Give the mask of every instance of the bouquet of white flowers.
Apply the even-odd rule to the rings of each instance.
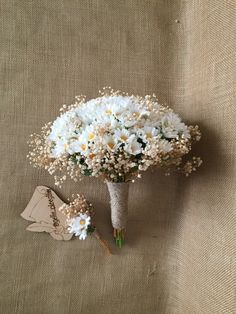
[[[125,94],[105,87],[99,97],[86,102],[84,96],[77,96],[75,104],[68,106],[64,105],[61,109],[61,114],[53,123],[49,123],[44,126],[40,134],[32,134],[29,143],[31,150],[28,156],[30,160],[35,166],[44,167],[50,174],[54,174],[55,184],[61,186],[64,180],[69,176],[76,181],[84,176],[100,177],[107,183],[111,199],[111,218],[117,245],[121,247],[124,241],[124,233],[126,226],[128,209],[127,208],[129,182],[134,182],[135,178],[141,178],[141,171],[146,171],[149,167],[154,166],[164,167],[168,175],[172,169],[182,172],[188,175],[198,167],[202,162],[200,158],[194,157],[189,161],[183,161],[183,157],[191,150],[192,143],[200,140],[201,135],[198,126],[188,126],[181,121],[180,117],[169,108],[159,104],[155,95],[143,97]]]

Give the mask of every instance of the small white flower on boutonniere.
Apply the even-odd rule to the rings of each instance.
[[[95,227],[93,223],[92,222],[92,218],[94,215],[94,210],[92,204],[87,202],[86,198],[82,195],[77,194],[75,198],[70,202],[67,204],[64,203],[59,209],[67,218],[66,219],[67,224],[68,228],[68,231],[76,236],[78,236],[80,240],[84,240],[86,239],[88,234],[93,232],[95,231]]]
[[[108,254],[112,254],[110,249],[107,244],[102,238],[95,225],[93,220],[95,213],[92,203],[87,202],[86,198],[82,195],[78,194],[76,196],[72,195],[74,199],[70,202],[68,204],[64,203],[59,209],[66,217],[67,228],[70,233],[77,237],[81,240],[85,240],[88,236],[92,234],[100,243]]]
[[[91,223],[91,217],[86,214],[81,213],[80,215],[68,221],[68,228],[69,232],[75,234],[75,236],[79,236],[80,241],[81,240],[85,240],[87,236],[87,231],[88,227]]]

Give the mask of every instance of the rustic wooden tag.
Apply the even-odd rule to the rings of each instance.
[[[53,190],[45,186],[37,186],[31,199],[24,211],[21,214],[22,217],[27,220],[32,222],[34,222],[25,229],[34,232],[46,232],[50,234],[54,239],[59,240],[70,240],[73,235],[68,232],[66,225],[66,217],[57,209],[64,203],[56,194]]]

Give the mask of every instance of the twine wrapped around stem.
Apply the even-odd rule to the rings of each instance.
[[[106,182],[108,187],[109,195],[110,193],[111,213],[111,217],[112,225],[114,229],[114,236],[116,240],[116,244],[121,248],[124,242],[124,236],[127,222],[128,212],[128,202],[129,184],[127,183],[120,183]]]

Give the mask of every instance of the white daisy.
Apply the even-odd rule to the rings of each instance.
[[[68,223],[68,229],[70,233],[74,233],[77,236],[79,236],[83,230],[87,230],[87,229],[91,222],[91,217],[86,214],[82,214],[82,212],[80,215],[76,217],[71,219]]]
[[[130,132],[126,129],[117,129],[116,131],[115,129],[114,136],[115,137],[117,141],[126,142],[128,141],[126,140],[128,140],[130,136]]]
[[[116,151],[115,150],[117,146],[117,143],[114,137],[110,135],[106,135],[104,136],[102,141],[105,146],[105,149],[112,151]]]
[[[85,240],[87,236],[88,235],[87,230],[83,229],[82,231],[81,229],[81,232],[79,236],[80,241],[81,240]]]
[[[51,128],[51,132],[49,136],[49,139],[55,141],[58,139],[63,138],[67,138],[72,137],[76,129],[81,125],[81,121],[78,117],[76,113],[72,111],[68,111],[56,119],[53,124]]]
[[[144,127],[140,129],[139,128],[137,132],[140,137],[146,141],[150,140],[157,136],[159,134],[159,130],[157,128],[150,126],[144,126]]]
[[[140,144],[137,140],[137,138],[134,134],[129,137],[131,138],[129,138],[127,143],[124,148],[127,152],[133,155],[136,155],[142,153],[142,147],[141,142]]]
[[[185,127],[183,128],[182,135],[185,139],[190,139],[191,137],[189,130],[185,124]]]
[[[161,152],[167,153],[171,151],[172,149],[173,151],[173,148],[170,142],[166,140],[159,140],[158,146],[158,150]]]
[[[86,139],[88,141],[92,141],[94,140],[96,135],[95,128],[92,126],[88,126],[82,134],[82,137]]]
[[[108,115],[114,115],[117,117],[119,117],[122,113],[122,112],[126,111],[129,106],[130,101],[130,97],[117,95],[116,97],[112,96],[106,96],[102,97],[102,103],[105,104],[105,113]]]
[[[78,140],[73,141],[69,146],[68,150],[69,149],[71,153],[71,154],[76,153],[81,153],[81,154],[86,156],[91,153],[89,148],[88,141],[82,137]]]
[[[186,125],[182,122],[178,115],[172,112],[169,112],[163,116],[161,121],[162,127],[162,131],[163,135],[167,138],[175,138],[179,135],[185,134],[184,135],[185,138],[190,138],[190,134],[188,129]]]
[[[56,158],[68,153],[67,151],[69,146],[68,145],[67,140],[63,138],[64,139],[56,139],[58,140],[53,143],[55,143],[51,151],[51,157]]]

